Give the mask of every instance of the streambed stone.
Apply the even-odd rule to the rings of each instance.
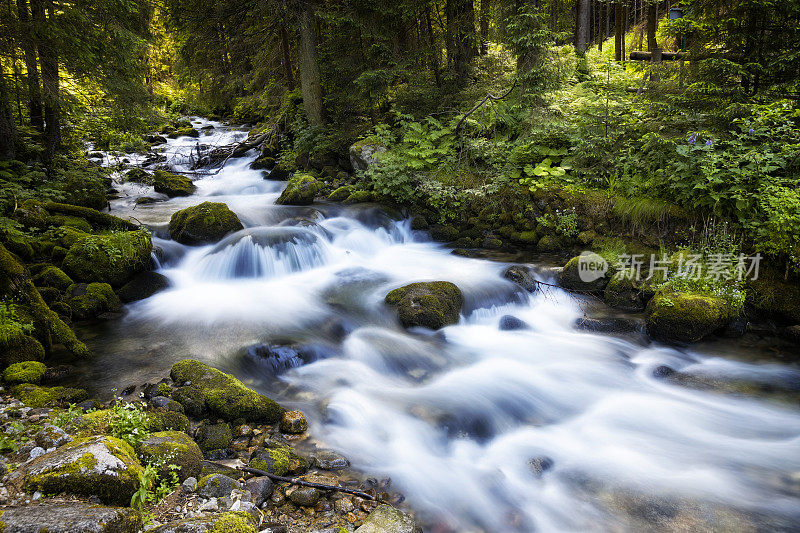
[[[380,505],[372,511],[362,525],[356,529],[356,533],[415,533],[417,526],[413,518],[407,514],[388,505]]]
[[[142,529],[142,520],[139,512],[131,508],[115,507],[108,507],[80,502],[44,502],[25,506],[11,507],[0,510],[0,530],[4,533],[37,533],[41,532],[54,533],[136,533]]]
[[[454,283],[444,281],[413,283],[393,290],[386,295],[385,302],[396,308],[401,324],[407,328],[419,326],[431,329],[439,329],[447,325],[457,323],[459,319],[463,298],[462,292]]]
[[[200,204],[180,210],[173,214],[169,223],[170,238],[183,244],[195,245],[216,242],[220,240],[228,234],[243,229],[243,225],[236,214],[228,208],[226,204],[218,202],[204,202]]]

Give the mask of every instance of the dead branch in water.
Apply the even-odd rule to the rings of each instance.
[[[275,481],[283,482],[301,486],[341,492],[354,495],[367,500],[379,500],[375,497],[362,491],[331,485],[306,481],[298,478],[293,478],[275,475],[262,470],[246,466],[241,466],[236,468],[244,472],[255,474],[261,476],[265,476]]]

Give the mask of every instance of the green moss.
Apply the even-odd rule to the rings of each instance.
[[[115,414],[109,409],[102,409],[83,414],[77,422],[76,432],[78,436],[84,437],[92,435],[110,434],[110,424]]]
[[[246,512],[225,512],[215,524],[210,533],[257,533],[256,523],[254,518]]]
[[[644,309],[647,302],[652,296],[653,292],[648,283],[642,280],[637,280],[630,276],[626,276],[624,272],[620,272],[611,277],[604,291],[604,300],[609,306],[630,311],[640,311]]]
[[[145,229],[136,231],[87,236],[77,241],[71,246],[63,262],[63,269],[78,282],[104,282],[116,286],[121,286],[137,273],[146,269],[149,265],[152,246],[150,235]]]
[[[420,326],[432,329],[438,329],[446,325],[458,322],[463,299],[463,295],[458,287],[452,283],[444,281],[428,282],[413,283],[389,292],[385,298],[385,302],[397,308],[399,318],[404,327]]]
[[[86,399],[88,395],[85,390],[81,389],[58,386],[54,387],[43,387],[31,384],[26,383],[15,386],[12,390],[13,395],[29,407],[39,407],[61,405],[73,403],[77,403]]]
[[[776,317],[786,322],[796,324],[800,323],[800,285],[766,277],[762,277],[757,280],[748,282],[748,289],[746,302],[759,313],[765,316]]]
[[[197,436],[197,441],[200,447],[204,451],[208,451],[227,448],[233,438],[231,429],[229,425],[225,423],[207,424],[203,425],[198,429]]]
[[[286,187],[275,203],[282,205],[309,205],[313,202],[315,197],[322,188],[322,184],[315,178],[309,174],[295,174],[288,181]]]
[[[165,383],[159,383],[156,389],[156,391],[159,396],[163,396],[168,397],[170,396],[172,392],[172,388],[168,385]]]
[[[78,217],[67,215],[53,215],[48,217],[46,221],[48,225],[56,227],[63,226],[69,227],[83,232],[90,233],[93,231],[91,224],[84,219]]]
[[[188,177],[183,176],[160,170],[155,170],[153,174],[153,184],[155,192],[163,193],[170,197],[183,196],[188,196],[195,192],[196,187]]]
[[[374,196],[372,192],[364,190],[357,190],[348,196],[344,201],[345,204],[365,203],[374,201]]]
[[[83,219],[89,222],[95,230],[117,230],[132,231],[138,228],[134,223],[100,211],[91,208],[61,203],[49,202],[43,206],[50,212]]]
[[[345,185],[334,190],[328,197],[329,200],[339,202],[343,201],[349,197],[354,191],[354,187],[350,185]]]
[[[736,312],[726,300],[722,298],[701,294],[662,292],[655,295],[648,304],[646,310],[647,315],[646,320],[648,334],[655,339],[667,342],[695,342],[724,326],[736,316]]]
[[[95,317],[104,312],[117,312],[121,307],[121,303],[110,285],[106,283],[89,283],[88,285],[82,284],[75,284],[71,286],[67,292],[70,296],[67,302],[71,309],[73,317],[80,320],[88,319]]]
[[[194,386],[181,387],[173,391],[172,398],[180,403],[184,407],[184,411],[190,416],[200,418],[206,410],[204,394],[201,387],[192,385]]]
[[[3,373],[3,379],[8,383],[31,383],[35,384],[40,382],[46,370],[46,366],[42,363],[37,361],[27,361],[13,364],[6,368]]]
[[[184,244],[200,244],[218,241],[228,234],[243,229],[243,225],[235,213],[228,208],[226,204],[217,202],[204,202],[199,205],[180,210],[173,214],[170,220],[169,229],[171,238]]]
[[[44,359],[45,353],[43,346],[39,341],[32,337],[27,335],[22,334],[18,337],[6,337],[5,341],[0,345],[0,360],[3,365],[7,365],[29,361],[40,361]],[[8,334],[7,330],[4,334]]]
[[[159,474],[166,479],[170,471],[169,465],[179,466],[177,472],[181,481],[189,477],[197,477],[201,473],[203,457],[199,447],[186,433],[175,431],[164,431],[153,433],[140,443],[137,451],[139,456],[144,463],[154,463],[159,465]]]
[[[185,414],[167,409],[162,409],[148,413],[148,423],[150,430],[158,432],[162,431],[173,430],[188,433],[190,426],[188,418]]]
[[[135,182],[149,184],[153,183],[153,175],[150,173],[142,169],[137,167],[132,169],[125,173],[125,180],[129,182]]]
[[[300,475],[304,473],[308,470],[309,464],[307,459],[297,453],[292,447],[280,444],[272,443],[269,448],[257,450],[253,455],[249,463],[252,468],[256,468],[275,475],[283,476],[288,474],[293,475]]]
[[[589,253],[574,257],[568,261],[558,276],[558,281],[564,288],[574,290],[592,292],[603,290],[607,284],[613,272],[610,272],[608,264],[603,257],[595,253]],[[585,281],[581,278],[581,269],[584,269],[583,274],[585,278],[587,276],[594,277],[595,272],[599,277]],[[587,269],[590,267],[599,269],[591,271]]]
[[[172,130],[168,135],[169,138],[177,138],[183,136],[195,137],[196,138],[200,136],[199,131],[190,126]]]

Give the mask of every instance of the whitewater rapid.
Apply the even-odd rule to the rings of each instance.
[[[575,330],[574,321],[598,304],[575,299],[558,290],[529,294],[501,276],[508,264],[454,255],[403,220],[393,220],[374,207],[324,204],[301,208],[274,205],[285,183],[265,180],[262,171],[248,169],[256,152],[229,161],[219,173],[196,177],[196,195],[136,206],[139,195],[158,196],[146,185],[122,184],[111,213],[134,216],[153,230],[159,269],[171,282],[171,288],[127,307],[126,317],[100,335],[114,349],[99,381],[108,386],[125,377],[161,376],[173,361],[190,355],[221,367],[283,403],[304,409],[314,439],[346,455],[357,469],[389,478],[432,531],[539,531],[746,530],[751,523],[768,530],[792,530],[800,524],[800,410],[793,404],[747,394],[729,394],[691,388],[657,376],[659,367],[713,378],[798,384],[800,372],[791,366],[722,358],[694,349],[677,349],[647,342],[641,335],[611,336]],[[450,280],[464,291],[465,304],[460,322],[436,332],[403,330],[383,303],[386,292],[401,285],[423,280]],[[246,227],[215,245],[188,247],[168,240],[167,224],[173,211],[205,201],[225,202]],[[198,119],[195,127],[215,126],[198,139],[182,137],[165,145],[173,169],[188,170],[198,143],[221,146],[241,139],[247,133]],[[255,343],[306,346],[316,357],[280,374],[246,350]],[[499,321],[506,314],[528,323],[528,329],[501,331]],[[552,281],[549,269],[533,264],[541,279]]]

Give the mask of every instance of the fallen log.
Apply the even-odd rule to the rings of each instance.
[[[295,485],[308,487],[341,492],[354,495],[367,500],[377,500],[377,498],[365,492],[353,489],[337,486],[319,483],[310,482],[297,478],[293,478],[275,475],[262,470],[241,465],[238,469],[245,472],[267,477],[274,481],[289,483]]]

